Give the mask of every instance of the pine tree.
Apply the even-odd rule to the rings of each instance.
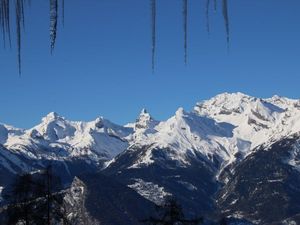
[[[148,219],[142,220],[141,222],[152,225],[197,225],[201,224],[203,220],[202,218],[190,219],[186,219],[184,215],[183,211],[181,207],[174,198],[168,198],[165,202],[165,203],[160,206],[158,206],[158,216],[156,217],[151,217]]]
[[[21,224],[28,225],[32,223],[33,217],[32,212],[34,208],[32,200],[33,201],[35,197],[34,195],[32,177],[30,174],[25,174],[16,177],[14,183],[13,181],[12,187],[9,193],[5,195],[5,199],[10,203],[7,208],[6,213],[7,221],[5,222],[9,225]]]
[[[10,203],[7,210],[7,225],[23,224],[26,225],[32,224],[37,225],[53,225],[60,224],[64,225],[69,224],[66,215],[66,210],[64,210],[63,192],[60,191],[62,189],[59,177],[55,176],[53,173],[51,164],[45,168],[45,169],[38,173],[33,174],[25,174],[16,178],[16,179],[12,186],[12,190],[10,194],[5,197]]]

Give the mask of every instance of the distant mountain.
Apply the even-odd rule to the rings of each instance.
[[[64,174],[73,177],[74,170],[80,170],[80,172],[91,169],[95,171],[96,168],[101,169],[104,162],[111,159],[118,154],[126,149],[129,145],[126,139],[133,131],[134,129],[116,125],[101,117],[97,118],[95,121],[87,122],[81,122],[69,121],[55,113],[50,113],[44,118],[40,124],[28,130],[18,129],[11,126],[4,125],[0,125],[0,146],[3,150],[0,153],[1,167],[3,167],[3,171],[7,171],[11,174],[17,174],[21,172],[29,172],[41,168],[50,163],[56,164]],[[5,179],[0,182],[6,182]]]
[[[299,191],[300,171],[299,141],[300,125],[300,101],[277,96],[265,99],[253,97],[240,93],[223,93],[208,100],[197,103],[192,111],[188,112],[181,108],[176,111],[175,115],[165,121],[157,121],[144,108],[135,121],[124,126],[117,125],[101,117],[89,122],[70,121],[55,113],[51,113],[42,119],[40,124],[28,130],[15,128],[4,124],[0,125],[0,186],[4,187],[8,185],[15,174],[37,170],[51,162],[68,187],[75,177],[86,173],[91,174],[101,172],[106,177],[133,191],[154,204],[161,204],[167,196],[175,196],[182,205],[186,215],[192,217],[200,215],[213,219],[222,215],[245,219],[258,224],[268,224],[294,220],[298,222],[300,207]],[[87,176],[97,185],[97,180],[101,183],[102,178],[97,179]],[[89,183],[85,179],[82,183]]]

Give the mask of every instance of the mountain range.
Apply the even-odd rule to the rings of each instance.
[[[53,112],[44,117],[40,124],[30,129],[21,129],[0,123],[0,191],[8,186],[17,174],[39,170],[51,163],[64,182],[65,188],[70,189],[68,199],[72,203],[72,188],[78,184],[88,190],[86,196],[80,196],[86,208],[78,210],[88,212],[90,221],[97,221],[101,224],[121,224],[105,213],[101,215],[95,213],[95,206],[88,199],[99,199],[97,205],[98,209],[105,209],[103,202],[115,201],[110,206],[113,214],[129,222],[122,224],[139,224],[137,217],[145,217],[146,213],[136,213],[127,202],[135,200],[141,212],[149,212],[153,205],[159,205],[169,196],[175,197],[182,206],[185,214],[190,217],[202,215],[210,221],[217,217],[224,216],[234,219],[233,224],[300,224],[300,100],[276,96],[264,99],[249,96],[242,93],[223,93],[208,100],[197,103],[190,113],[180,107],[172,117],[164,121],[155,120],[144,108],[135,121],[124,126],[116,124],[102,117],[89,122],[71,121]],[[127,193],[128,201],[116,196],[120,192]],[[124,215],[123,208],[129,213]]]

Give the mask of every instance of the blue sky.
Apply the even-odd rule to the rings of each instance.
[[[300,4],[299,0],[247,0],[243,1],[229,0],[229,6],[231,37],[230,51],[227,50],[224,27],[220,9],[215,13],[211,13],[211,32],[208,36],[205,27],[205,0],[189,0],[189,9],[188,66],[183,64],[183,31],[180,0],[158,0],[156,72],[151,74],[151,45],[149,0],[66,0],[65,27],[60,22],[56,48],[53,56],[49,54],[48,1],[32,1],[32,7],[26,10],[26,31],[23,37],[23,71],[20,79],[17,72],[15,46],[10,50],[0,48],[0,122],[26,128],[39,123],[41,117],[53,110],[72,120],[91,120],[101,115],[117,123],[124,124],[134,120],[144,106],[156,119],[165,119],[170,116],[181,106],[188,110],[192,109],[196,102],[213,96],[222,92],[234,92],[239,91],[259,97],[268,97],[276,94],[294,98],[300,98],[299,86],[300,82],[300,30],[299,26],[300,16],[299,12]]]

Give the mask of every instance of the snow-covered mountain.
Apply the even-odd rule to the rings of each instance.
[[[157,204],[163,201],[164,197],[175,195],[182,204],[187,213],[192,216],[214,212],[219,209],[223,214],[238,215],[241,202],[237,199],[246,193],[241,187],[251,187],[248,194],[252,196],[257,186],[251,179],[259,179],[261,183],[265,177],[279,185],[278,192],[288,196],[298,195],[298,186],[287,177],[292,176],[300,180],[299,159],[300,107],[300,101],[277,96],[265,99],[253,97],[240,93],[224,93],[199,103],[189,112],[180,107],[172,117],[164,121],[155,120],[144,108],[135,121],[123,126],[115,124],[101,117],[89,122],[77,121],[70,121],[56,113],[51,113],[42,119],[41,123],[30,129],[20,129],[0,123],[0,187],[5,187],[11,177],[15,174],[37,170],[51,163],[63,178],[67,177],[70,183],[74,177],[86,172],[92,173],[101,170],[103,174],[117,180],[121,185],[130,188],[148,200]],[[252,221],[262,218],[263,212],[252,212],[250,208],[245,207],[240,214]],[[286,148],[278,147],[278,143],[292,138],[296,144],[290,145]],[[248,200],[259,206],[262,202],[257,197],[244,199],[243,204],[249,204]],[[300,202],[285,201],[285,204],[300,208]],[[283,183],[279,184],[275,178],[279,173],[284,175]],[[287,211],[278,219],[297,216]],[[269,201],[276,203],[272,195],[265,193],[261,190]],[[267,176],[270,170],[274,170],[274,176]],[[249,168],[261,171],[255,174]],[[268,217],[267,222],[273,221]],[[264,165],[258,164],[261,160]],[[248,182],[244,183],[246,177]]]
[[[137,167],[154,163],[152,151],[158,148],[163,149],[169,148],[169,151],[164,151],[164,155],[168,158],[175,161],[182,166],[189,166],[189,159],[200,155],[205,159],[213,162],[218,161],[218,165],[222,167],[241,159],[251,153],[254,148],[262,144],[271,143],[281,138],[300,131],[300,101],[277,96],[266,99],[255,98],[241,93],[223,93],[209,100],[197,103],[192,112],[187,112],[181,108],[178,109],[173,117],[165,121],[157,122],[151,122],[149,127],[144,125],[142,129],[136,129],[135,136],[130,142],[130,146],[151,146],[133,163],[132,167]],[[142,117],[145,124],[147,120],[155,121],[147,113],[148,117]]]
[[[75,158],[80,158],[96,163],[113,160],[107,164],[114,162],[114,157],[126,150],[130,151],[135,146],[150,146],[131,166],[136,167],[149,165],[154,162],[153,149],[170,149],[164,152],[165,157],[176,162],[181,166],[188,166],[190,158],[202,156],[205,160],[211,161],[222,167],[245,157],[257,146],[264,143],[273,141],[296,132],[300,131],[300,101],[277,96],[266,99],[257,98],[240,93],[223,93],[208,100],[197,103],[192,112],[188,112],[181,108],[177,110],[174,116],[165,121],[156,121],[144,108],[141,112],[136,121],[125,126],[117,125],[101,117],[89,122],[70,121],[54,112],[50,113],[42,119],[41,123],[31,129],[25,130],[2,124],[0,126],[0,144],[12,153],[31,160],[45,159],[50,160],[63,160]],[[25,168],[26,164],[17,166]]]
[[[25,158],[37,160],[41,159],[56,160],[61,160],[73,158],[85,158],[94,162],[105,161],[111,159],[118,154],[123,151],[128,147],[127,136],[132,133],[132,129],[116,125],[101,117],[97,118],[95,121],[85,122],[69,121],[55,113],[52,112],[42,119],[41,123],[34,127],[27,130],[17,129],[10,126],[2,125],[0,127],[0,136],[1,144],[15,154],[24,156]]]

